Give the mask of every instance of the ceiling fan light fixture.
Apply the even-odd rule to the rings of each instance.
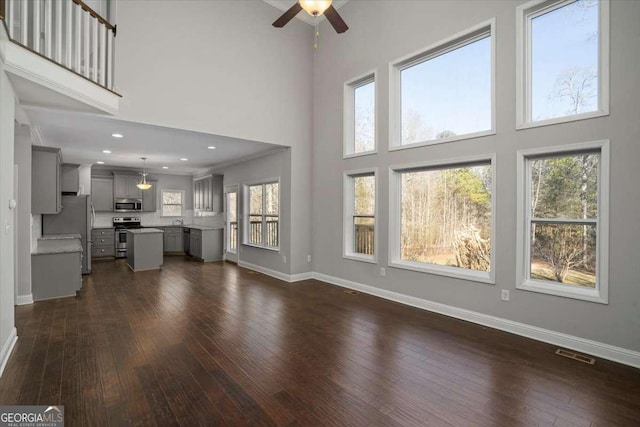
[[[319,16],[323,14],[332,4],[332,0],[299,0],[300,5],[309,15],[314,16]]]

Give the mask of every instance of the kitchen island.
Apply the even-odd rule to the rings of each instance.
[[[164,231],[156,228],[141,228],[137,229],[127,229],[127,262],[129,267],[135,272],[159,269],[163,263],[163,237]]]

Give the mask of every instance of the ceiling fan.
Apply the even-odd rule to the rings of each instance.
[[[329,22],[338,34],[346,32],[349,28],[332,4],[332,0],[298,0],[294,5],[272,24],[275,27],[279,28],[283,27],[297,15],[303,9],[312,16],[316,17],[324,14]]]

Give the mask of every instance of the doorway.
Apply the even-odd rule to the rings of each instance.
[[[239,231],[239,223],[238,218],[239,214],[238,197],[238,185],[225,187],[225,210],[226,214],[225,237],[225,259],[238,263]]]

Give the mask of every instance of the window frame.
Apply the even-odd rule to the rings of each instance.
[[[516,130],[526,129],[601,117],[609,115],[610,101],[609,97],[610,85],[609,75],[610,71],[609,65],[610,47],[609,43],[610,35],[610,21],[609,0],[599,0],[598,81],[599,86],[598,99],[598,107],[596,111],[549,119],[534,121],[531,117],[531,104],[532,100],[531,91],[531,21],[535,18],[549,12],[564,7],[578,0],[533,0],[516,7]]]
[[[483,137],[496,134],[496,18],[494,17],[434,43],[427,47],[398,59],[389,63],[389,151],[401,150]],[[491,40],[490,76],[491,80],[491,128],[487,130],[452,136],[447,138],[423,141],[402,145],[402,126],[401,75],[402,71],[411,67],[460,48],[486,37],[488,35]]]
[[[186,193],[185,190],[167,189],[163,188],[160,192],[160,216],[164,218],[179,218],[185,216],[185,197]],[[181,215],[164,215],[164,208],[165,205],[164,200],[164,196],[163,198],[165,192],[181,193],[181,197],[182,203],[180,204],[181,208]],[[173,204],[165,206],[177,206],[179,205]]]
[[[517,152],[517,167],[518,171],[517,180],[517,264],[516,269],[517,275],[516,288],[528,291],[598,303],[608,304],[609,246],[609,202],[610,164],[609,139],[595,141],[540,148],[521,150]],[[530,229],[531,220],[530,207],[530,160],[533,159],[585,153],[599,151],[600,157],[599,161],[598,190],[598,212],[596,220],[596,287],[592,289],[548,281],[529,279],[530,273],[531,234]]]
[[[281,246],[281,218],[282,214],[281,209],[281,199],[282,201],[281,190],[282,187],[280,177],[260,180],[243,184],[243,232],[242,245],[276,252],[280,252]],[[265,186],[269,184],[278,184],[278,247],[268,246],[265,244],[256,244],[250,242],[250,217],[259,215],[251,215],[250,198],[250,193],[249,188],[255,186],[262,186],[262,215],[261,213],[263,227],[262,228],[262,241],[265,241],[266,226],[263,225],[266,223],[266,217],[271,215],[266,215],[266,207]]]
[[[395,268],[442,276],[495,285],[496,259],[497,246],[496,237],[497,200],[496,183],[496,153],[478,155],[409,164],[394,165],[389,167],[389,240],[388,265]],[[487,163],[491,165],[492,190],[491,199],[491,270],[487,272],[406,260],[401,259],[401,176],[403,172],[431,169],[435,170],[478,165]]]
[[[240,237],[242,219],[238,218],[240,210],[240,201],[238,185],[229,185],[225,187],[224,194],[225,216],[225,252],[238,256],[238,249],[240,242]],[[228,196],[232,193],[236,195],[236,235],[236,249],[231,249],[231,245],[230,220],[230,213],[228,200]]]
[[[343,157],[344,159],[376,154],[378,153],[378,125],[379,121],[378,106],[378,92],[377,69],[363,74],[351,79],[344,83],[343,96]],[[355,90],[370,83],[374,83],[374,148],[371,150],[355,153]]]
[[[379,189],[378,168],[364,168],[362,169],[344,171],[343,177],[343,258],[346,259],[377,264],[379,248]],[[373,255],[369,255],[357,253],[353,250],[353,245],[355,233],[353,223],[355,198],[354,189],[354,178],[373,175],[375,188],[374,225],[374,251]]]

